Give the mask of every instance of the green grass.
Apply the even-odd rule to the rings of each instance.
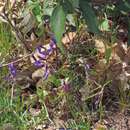
[[[11,94],[9,93],[11,93],[9,89],[8,90],[6,89],[1,88],[0,91],[0,126],[2,126],[9,123],[13,125],[16,128],[20,127],[24,128],[26,125],[25,120],[27,119],[22,118],[24,119],[21,119],[22,113],[21,114],[22,110],[21,111],[22,106],[21,108],[22,105],[19,99],[20,98],[14,99],[12,101],[11,96]]]
[[[67,127],[72,129],[73,130],[90,130],[91,129],[90,125],[91,124],[87,122],[82,120],[81,118],[81,121],[77,123],[76,124],[75,120],[69,120],[67,123]]]
[[[20,92],[16,85],[14,89],[17,94],[12,98],[11,95],[11,86],[8,85],[2,77],[4,77],[8,72],[8,68],[4,68],[0,69],[0,130],[4,127],[9,125],[9,126],[14,128],[12,129],[24,130],[33,129],[39,124],[43,124],[45,120],[49,120],[51,123],[47,109],[44,103],[45,98],[48,92],[43,90],[46,88],[38,89],[37,90],[37,95],[42,106],[41,112],[38,116],[34,116],[32,115],[27,111],[28,109],[24,110],[24,106],[25,102],[24,101],[20,101]],[[60,92],[61,96],[65,96],[68,95],[68,98],[66,98],[70,111],[71,114],[73,118],[71,121],[71,119],[66,122],[67,123],[67,127],[72,129],[73,130],[90,130],[90,124],[88,119],[85,118],[83,114],[90,110],[87,108],[87,104],[82,104],[83,110],[75,103],[75,98],[73,97],[77,96],[72,93],[68,94]],[[47,83],[49,82],[53,84],[57,88],[61,85],[61,81],[60,80],[61,76],[66,77],[64,78],[69,78],[71,86],[74,86],[72,91],[76,92],[76,90],[78,90],[85,84],[84,80],[85,80],[83,75],[78,75],[80,74],[75,73],[76,63],[75,65],[77,58],[78,58],[76,54],[74,54],[69,56],[70,67],[69,69],[65,69],[64,67],[59,69],[58,72],[48,78]],[[0,23],[0,64],[1,62],[5,58],[6,60],[6,56],[12,51],[10,49],[12,46],[16,41],[11,32],[11,28],[4,23]],[[101,102],[100,104],[100,108],[97,112],[101,113],[100,114],[100,118],[101,120],[104,113],[104,110]],[[89,56],[91,56],[95,55],[96,51],[92,48],[92,50],[88,50]],[[29,99],[28,100],[29,105],[35,104],[35,100]],[[56,100],[60,97],[55,96],[53,101],[54,103],[58,101],[60,100]],[[122,92],[121,99],[125,99],[123,95],[124,93],[123,94]],[[124,100],[121,101],[124,103]],[[44,85],[45,87],[45,83],[44,81]],[[80,118],[81,120],[79,120],[79,116]],[[82,116],[83,119],[81,119]],[[95,72],[94,70],[93,73]]]
[[[39,124],[42,124],[44,121],[49,119],[49,116],[47,110],[45,106],[45,104],[43,104],[41,111],[41,113],[37,116],[33,116],[26,110],[24,110],[24,102],[20,101],[20,97],[18,96],[14,96],[12,100],[11,97],[11,89],[7,89],[1,88],[0,91],[0,127],[2,127],[9,124],[13,126],[15,128],[13,129],[24,130],[28,130],[30,127],[30,125],[32,129]],[[17,94],[15,95],[20,95],[17,90]]]
[[[0,130],[9,125],[11,127],[12,125],[13,129],[24,130],[28,130],[30,127],[31,126],[33,127],[40,123],[45,119],[47,119],[47,115],[44,105],[39,116],[37,117],[33,117],[30,113],[23,109],[24,105],[24,102],[21,102],[20,99],[20,92],[18,88],[17,87],[19,86],[15,86],[15,88],[14,88],[17,94],[17,96],[13,96],[15,97],[11,98],[11,86],[9,86],[6,82],[3,77],[5,77],[8,72],[8,68],[7,67],[1,68],[0,69]],[[4,58],[8,55],[13,44],[16,42],[14,36],[12,35],[11,28],[5,23],[0,23],[0,63],[3,62]],[[31,124],[28,123],[31,122]]]
[[[6,60],[5,61],[6,57],[10,56],[9,55],[10,49],[13,44],[15,44],[15,39],[11,31],[11,30],[10,26],[6,23],[4,23],[0,22],[0,66],[3,62],[4,64]],[[3,80],[2,77],[4,77],[7,73],[8,71],[6,67],[2,68],[0,68],[0,80],[0,84],[2,81],[1,80]]]
[[[13,34],[12,36],[11,28],[5,23],[1,23],[0,21],[0,53],[4,54],[3,55],[7,54],[12,44],[15,40]]]
[[[8,68],[0,68],[0,127],[3,127],[1,126],[8,124],[6,123],[11,123],[13,125],[17,124],[21,124],[21,121],[19,121],[17,116],[16,116],[14,111],[15,111],[19,104],[17,104],[17,107],[16,104],[17,103],[19,102],[17,101],[16,101],[12,103],[11,99],[10,98],[10,90],[6,88],[10,87],[6,84],[5,85],[5,80],[2,78],[6,76],[8,70],[6,69]],[[4,59],[9,52],[9,48],[10,49],[13,42],[15,41],[11,31],[11,28],[5,23],[1,23],[0,21],[0,62],[3,62]]]

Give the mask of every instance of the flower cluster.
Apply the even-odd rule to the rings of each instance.
[[[35,65],[35,66],[39,68],[44,67],[43,71],[44,69],[43,75],[44,79],[48,79],[47,78],[50,72],[47,62],[47,60],[52,53],[53,53],[56,48],[56,42],[55,38],[53,38],[51,39],[49,44],[45,45],[38,46],[35,50],[31,55],[32,56],[28,55],[30,57],[31,61],[31,63]],[[7,64],[10,74],[12,78],[16,77],[17,71],[17,70],[14,64],[15,62],[18,63],[15,61]]]
[[[44,67],[45,69],[44,74],[43,75],[44,79],[48,79],[47,78],[50,72],[47,62],[48,57],[53,53],[56,48],[56,42],[55,38],[52,38],[50,41],[50,43],[46,45],[42,45],[38,46],[34,52],[31,57],[31,61],[35,66],[39,68],[40,67]]]
[[[8,66],[11,76],[14,77],[16,76],[16,72],[17,72],[16,68],[15,68],[13,63],[9,63],[11,64],[8,64]]]

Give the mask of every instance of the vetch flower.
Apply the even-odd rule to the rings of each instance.
[[[50,67],[49,69],[47,61],[50,55],[51,56],[55,50],[56,46],[56,39],[54,38],[53,37],[50,41],[50,43],[45,45],[41,45],[36,48],[32,56],[31,57],[31,62],[37,67],[41,67],[40,71],[36,71],[41,74],[40,77],[41,77],[45,78],[43,79],[46,80],[51,72],[50,71]],[[34,73],[33,76],[34,78],[36,74],[37,77],[37,73]],[[42,75],[43,74],[43,77]]]
[[[45,69],[43,77],[45,81],[48,77],[50,72],[48,67],[49,66],[45,65]]]
[[[16,75],[16,71],[17,72],[15,67],[14,66],[13,62],[12,64],[11,62],[8,66],[10,72],[13,77],[17,76]]]
[[[36,60],[34,63],[35,66],[38,67],[43,67],[44,65],[44,63],[40,62],[42,61]]]
[[[46,50],[42,51],[42,47],[38,47],[37,49],[36,47],[36,54],[37,52],[42,59],[46,59],[47,54]]]
[[[47,50],[47,55],[48,55],[52,54],[53,50],[50,46]]]
[[[57,48],[56,47],[56,42],[52,40],[50,42],[50,47],[53,49]]]
[[[61,82],[62,87],[65,92],[68,92],[70,89],[70,84],[68,80],[70,79],[68,78],[64,79],[62,79]]]

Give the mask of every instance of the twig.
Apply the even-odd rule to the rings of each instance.
[[[11,102],[10,103],[12,107],[13,101],[14,89],[14,85],[13,83],[11,90]]]
[[[46,116],[51,123],[54,124],[54,122],[50,119],[48,111],[46,106],[45,103],[43,103],[46,114]]]
[[[25,56],[23,56],[23,57],[18,59],[18,60],[13,61],[2,65],[0,65],[0,68],[8,66],[9,64],[13,64],[23,60],[23,59],[28,57],[32,55],[32,54],[32,53]]]

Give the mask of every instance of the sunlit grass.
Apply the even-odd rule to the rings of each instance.
[[[42,106],[42,108],[40,114],[38,116],[34,116],[30,113],[29,113],[28,109],[26,110],[24,110],[24,102],[23,102],[20,100],[20,96],[14,96],[11,100],[11,89],[3,88],[1,88],[0,91],[0,130],[1,130],[1,127],[3,127],[9,124],[14,127],[14,129],[24,130],[28,130],[30,128],[34,128],[39,124],[41,124],[45,121],[43,120],[47,120],[49,119],[48,116],[47,111],[45,106]],[[17,90],[17,95],[21,95],[18,92]],[[5,87],[7,87],[6,85]]]
[[[3,53],[3,55],[7,53],[8,53],[9,48],[10,48],[12,43],[14,42],[14,38],[12,34],[11,29],[8,25],[9,24],[3,23],[0,22],[0,50],[1,56]]]
[[[11,90],[9,84],[6,83],[5,77],[7,76],[8,69],[7,67],[3,67],[1,68],[0,69],[0,130],[7,126],[9,127],[13,126],[13,129],[25,130],[29,129],[27,127],[28,118],[28,114],[27,113],[23,111],[23,104],[20,100],[20,95],[15,97],[12,100],[11,95]],[[11,29],[8,24],[0,22],[0,64],[1,64],[6,60],[4,60],[9,53],[10,49],[15,42],[15,39],[11,31]]]
[[[12,33],[10,26],[6,23],[4,23],[0,22],[0,65],[5,62],[5,58],[8,56],[10,49],[12,45],[13,44],[15,43],[15,39]],[[0,68],[0,84],[4,84],[1,82],[4,82],[3,77],[5,77],[8,71],[6,67],[2,68]]]

